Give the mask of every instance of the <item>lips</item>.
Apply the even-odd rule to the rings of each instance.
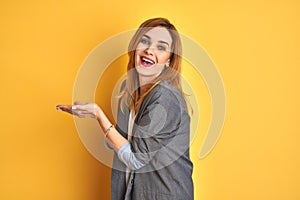
[[[145,56],[141,56],[140,59],[142,66],[147,67],[149,67],[155,64],[155,63],[156,62],[151,59]]]

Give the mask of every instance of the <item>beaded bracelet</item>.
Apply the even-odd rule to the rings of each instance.
[[[114,129],[114,125],[111,124],[109,128],[108,127],[104,133],[105,138],[106,138],[109,132],[113,127]]]

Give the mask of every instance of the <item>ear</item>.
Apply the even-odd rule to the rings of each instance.
[[[167,67],[169,67],[170,63],[170,59],[169,58],[166,64]]]

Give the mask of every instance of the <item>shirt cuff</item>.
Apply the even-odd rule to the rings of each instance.
[[[136,158],[133,152],[132,151],[131,146],[129,142],[126,142],[118,151],[117,153],[120,160],[131,170],[135,170],[139,169],[145,165],[138,160]]]
[[[106,148],[110,150],[114,150],[114,149],[109,143],[106,138],[104,140]]]

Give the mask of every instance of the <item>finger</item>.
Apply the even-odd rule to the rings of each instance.
[[[81,118],[94,118],[96,117],[91,114],[84,114],[80,113],[80,114],[75,115]]]
[[[61,110],[61,107],[64,105],[56,105],[56,109],[59,110]]]
[[[76,102],[75,100],[74,105],[84,105],[88,103],[77,101]]]
[[[81,117],[85,117],[86,115],[90,114],[90,113],[79,110],[75,109],[77,110],[72,110],[72,113],[77,116]]]
[[[81,111],[80,115],[81,114],[87,116],[85,117],[90,117],[95,118],[96,116],[96,114],[89,111]]]
[[[82,112],[83,111],[78,110],[74,110],[73,108],[72,113],[72,114],[78,117],[83,118],[84,118],[85,113],[84,115]]]
[[[63,110],[59,107],[61,106],[56,106],[57,111],[58,110]]]
[[[87,115],[80,113],[82,112],[74,112],[74,115],[80,118],[85,118],[86,116]]]
[[[77,104],[75,105],[74,105],[70,108],[73,110],[86,110],[87,109],[85,105],[87,104]]]
[[[71,106],[71,109],[74,110],[82,110],[82,104],[75,104]]]
[[[76,109],[72,109],[72,106],[59,106],[59,110],[63,111],[78,117],[81,118],[95,118],[95,115],[89,112],[90,111]]]
[[[56,109],[61,111],[68,112],[68,113],[73,114],[72,111],[71,106],[69,105],[59,105],[55,107],[57,108]]]
[[[94,117],[94,114],[87,110],[73,109],[71,110],[73,114],[77,116],[82,118],[83,117]]]
[[[58,110],[66,110],[71,108],[71,106],[67,105],[57,105],[56,108]]]
[[[72,110],[71,109],[71,105],[66,105],[61,107],[64,109]]]

